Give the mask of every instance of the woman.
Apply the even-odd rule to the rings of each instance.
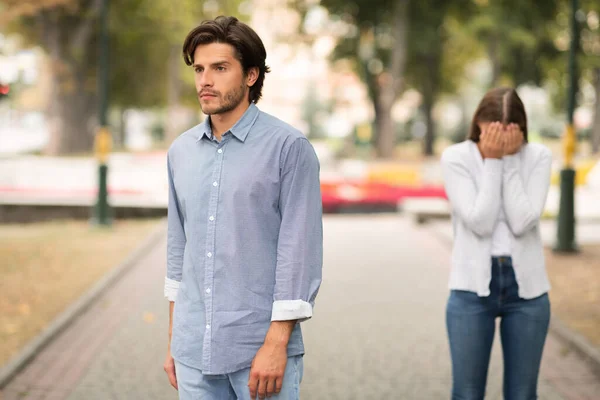
[[[484,399],[489,360],[495,331],[495,319],[500,318],[500,334],[504,358],[504,400],[531,400],[537,398],[537,385],[539,369],[550,317],[550,305],[547,293],[550,287],[545,267],[543,249],[539,229],[539,221],[545,205],[550,179],[552,154],[544,145],[527,143],[527,121],[524,105],[514,89],[498,88],[488,92],[481,101],[473,117],[468,140],[446,148],[441,158],[446,192],[451,205],[454,235],[450,289],[446,318],[452,362],[453,383],[452,398],[461,400]]]

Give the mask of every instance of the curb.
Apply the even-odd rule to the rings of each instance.
[[[560,340],[563,344],[573,350],[584,359],[597,375],[600,377],[600,349],[596,347],[587,339],[582,335],[570,328],[552,312],[549,329],[550,333]],[[427,228],[433,235],[445,245],[451,247],[453,242],[452,238],[440,230],[436,229],[435,226]]]
[[[552,315],[550,325],[550,331],[566,345],[576,351],[590,366],[596,374],[600,377],[600,349],[591,344],[587,339],[564,324],[561,320]]]
[[[39,334],[34,338],[0,370],[0,389],[2,389],[26,366],[34,359],[36,355],[83,313],[104,293],[126,273],[154,246],[164,237],[166,230],[166,219],[162,218],[159,227],[152,231],[140,245],[122,263],[105,275],[64,311],[60,314]]]

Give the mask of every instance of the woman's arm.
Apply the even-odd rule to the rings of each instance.
[[[519,236],[536,226],[543,212],[545,205],[550,182],[552,155],[549,149],[545,148],[531,170],[526,172],[529,176],[527,185],[524,184],[521,174],[521,161],[519,153],[512,155],[504,156],[503,184],[504,188],[503,193],[503,205],[509,227],[515,236]]]
[[[447,151],[442,156],[442,166],[445,189],[453,210],[469,229],[478,235],[483,237],[492,235],[501,205],[501,192],[503,161],[499,159],[485,158],[484,164],[481,188],[477,190],[474,179],[464,163],[458,156]]]

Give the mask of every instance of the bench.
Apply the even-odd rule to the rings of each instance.
[[[415,219],[418,224],[422,224],[427,222],[427,220],[434,219],[449,219],[451,216],[451,212],[449,202],[445,199],[437,197],[414,197],[405,199],[399,204],[399,208],[402,212],[406,213]]]

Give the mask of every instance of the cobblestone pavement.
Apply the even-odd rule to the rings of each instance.
[[[450,362],[444,322],[449,258],[449,247],[426,228],[413,226],[409,220],[393,215],[365,215],[361,216],[329,216],[325,218],[325,256],[324,279],[313,319],[304,325],[306,347],[305,372],[301,393],[302,399],[313,400],[391,399],[395,400],[448,399],[450,390]],[[176,392],[170,388],[161,368],[166,351],[168,307],[162,296],[165,246],[164,242],[150,253],[96,304],[44,351],[4,391],[2,399],[84,400],[103,399],[177,399]],[[540,381],[540,400],[568,400],[599,399],[600,381],[583,361],[550,335],[547,342]],[[500,400],[502,372],[501,349],[496,339],[489,375],[487,400]]]

